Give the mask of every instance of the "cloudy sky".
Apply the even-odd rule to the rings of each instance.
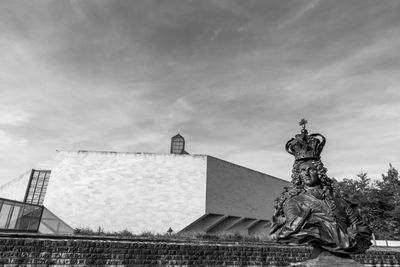
[[[257,0],[201,0],[134,0],[42,1],[4,0],[0,4],[0,184],[10,180],[37,164],[53,157],[56,150],[100,150],[169,153],[170,137],[179,131],[186,138],[188,153],[207,154],[289,180],[293,158],[283,150],[286,141],[299,131],[298,121],[304,117],[309,121],[309,131],[323,133],[328,141],[322,156],[329,175],[336,178],[353,177],[360,171],[368,172],[370,178],[377,178],[388,169],[389,162],[400,169],[400,1],[296,0],[275,1]]]

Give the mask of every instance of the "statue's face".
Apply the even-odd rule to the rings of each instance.
[[[302,180],[304,185],[311,187],[313,187],[320,184],[320,180],[319,179],[317,170],[313,162],[305,162],[300,165],[300,177]]]

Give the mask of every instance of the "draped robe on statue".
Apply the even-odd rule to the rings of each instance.
[[[359,218],[358,213],[354,211],[346,201],[334,196],[326,190],[320,189],[310,189],[288,199],[284,201],[282,208],[283,208],[284,216],[273,217],[274,223],[270,232],[277,240],[300,244],[305,243],[316,243],[326,250],[336,253],[355,253],[364,252],[370,245],[370,239],[371,231],[367,225]]]

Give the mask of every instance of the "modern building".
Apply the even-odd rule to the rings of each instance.
[[[126,229],[134,233],[146,232],[165,233],[170,227],[175,232],[239,232],[247,234],[261,234],[267,232],[273,212],[274,200],[289,182],[207,155],[192,155],[185,152],[185,140],[180,134],[172,137],[170,154],[92,151],[58,151],[51,167],[51,171],[35,170],[26,175],[19,177],[0,187],[0,197],[11,199],[32,205],[45,205],[39,231],[46,233],[71,233],[73,228],[89,227],[93,229],[100,227],[106,231],[120,231]]]

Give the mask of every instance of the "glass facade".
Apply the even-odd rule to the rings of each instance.
[[[40,222],[43,211],[43,206],[34,205],[21,202],[4,199],[0,198],[0,231],[16,231],[37,232],[39,227]]]
[[[44,200],[49,180],[51,172],[52,171],[46,170],[32,170],[30,178],[28,187],[26,193],[24,202],[27,203],[38,205],[43,205]]]

